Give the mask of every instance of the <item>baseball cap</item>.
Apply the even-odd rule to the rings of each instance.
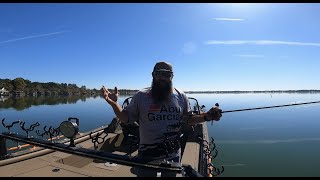
[[[173,73],[172,65],[169,63],[165,62],[161,61],[163,62],[157,62],[154,67],[153,72],[169,72]]]

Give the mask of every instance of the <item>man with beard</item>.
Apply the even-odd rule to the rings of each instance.
[[[190,116],[191,108],[187,97],[184,92],[172,87],[173,72],[172,65],[166,62],[158,62],[154,67],[152,74],[153,79],[151,87],[141,90],[134,95],[129,105],[122,109],[118,102],[118,91],[116,86],[113,93],[109,92],[104,86],[101,89],[105,99],[112,107],[117,117],[121,123],[130,123],[139,122],[139,132],[140,140],[139,144],[138,157],[149,162],[163,162],[168,161],[180,163],[181,157],[181,149],[179,141],[180,130],[183,123],[190,125],[212,120],[220,121],[221,111],[218,107],[211,108],[208,112]],[[137,168],[137,176],[156,176],[159,170],[153,169]],[[173,147],[169,152],[165,147],[164,142],[169,140]],[[176,176],[176,173],[162,171],[161,176]]]

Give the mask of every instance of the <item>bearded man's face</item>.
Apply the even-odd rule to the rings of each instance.
[[[151,90],[152,96],[156,104],[157,103],[162,103],[168,101],[171,95],[172,89],[172,73],[170,74],[162,74],[162,76],[155,74],[152,82]]]

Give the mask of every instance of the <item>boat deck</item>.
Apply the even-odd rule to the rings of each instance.
[[[42,149],[37,151],[6,160],[0,160],[0,173],[1,177],[7,176],[12,177],[87,177],[136,177],[134,167],[123,165],[105,162],[98,160],[79,156],[47,149],[36,147]],[[122,131],[115,133],[109,133],[104,143],[97,146],[97,150],[111,152],[117,154],[126,155],[130,155],[130,146],[122,143],[124,137]],[[183,153],[182,160],[182,164],[189,164],[196,170],[198,170],[199,162],[199,156],[197,156],[200,152],[200,145],[197,143],[192,141],[192,137],[190,137],[191,140],[186,143]],[[75,145],[78,146],[90,149],[95,149],[89,137],[88,139]],[[203,133],[205,138],[208,137],[206,124],[202,123],[204,131]],[[133,150],[132,156],[137,156],[137,150]],[[176,176],[182,176],[180,173]]]

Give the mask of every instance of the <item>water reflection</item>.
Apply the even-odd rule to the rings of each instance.
[[[31,97],[11,98],[1,97],[0,102],[0,109],[7,109],[12,108],[19,111],[26,109],[27,109],[33,106],[46,105],[50,105],[69,104],[75,104],[79,101],[84,102],[86,101],[86,99],[91,97],[96,98],[100,96],[41,96],[39,97]]]

